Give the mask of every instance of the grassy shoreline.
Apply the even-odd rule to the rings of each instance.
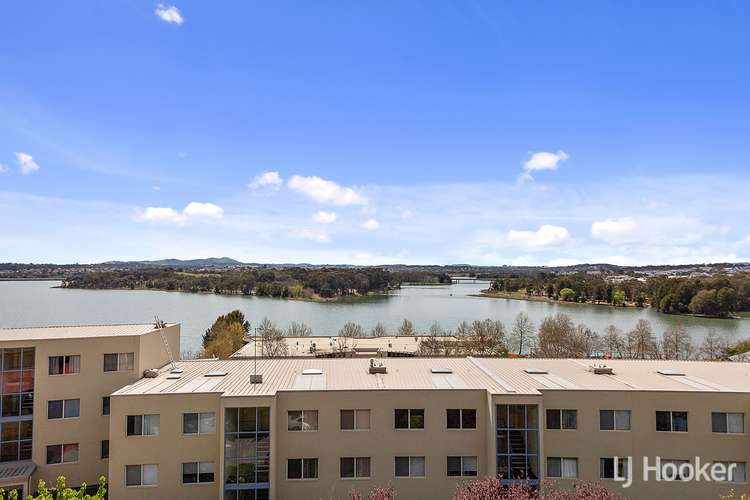
[[[616,306],[608,303],[576,302],[563,301],[541,296],[533,296],[518,292],[491,292],[483,291],[479,294],[472,294],[471,296],[479,297],[498,298],[516,300],[522,300],[536,302],[543,302],[552,304],[601,306],[627,308],[639,308],[634,304],[625,304]]]

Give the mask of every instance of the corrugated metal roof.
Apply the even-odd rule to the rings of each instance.
[[[52,326],[21,328],[0,328],[0,341],[48,340],[124,336],[137,336],[146,334],[154,331],[155,327],[153,323],[147,324],[90,325],[72,326]],[[172,326],[172,323],[165,326]]]
[[[369,360],[357,358],[328,359],[302,358],[257,359],[257,372],[263,375],[263,383],[251,384],[250,375],[254,373],[254,361],[241,359],[180,361],[176,364],[184,371],[179,379],[169,379],[170,367],[163,367],[156,378],[142,379],[117,391],[114,395],[189,393],[217,393],[228,396],[272,395],[279,391],[320,390],[412,390],[465,389],[486,390],[493,394],[538,394],[544,390],[661,391],[703,392],[709,391],[750,393],[750,365],[744,363],[610,360],[605,363],[613,369],[613,374],[594,374],[589,368],[592,364],[602,365],[602,360],[467,358],[390,358],[382,360],[387,368],[386,374],[369,374]],[[668,367],[681,369],[692,382],[688,384],[657,372]],[[531,367],[548,371],[545,375],[529,374],[524,371]],[[204,377],[210,371],[226,371],[225,377]],[[322,374],[302,374],[309,369],[322,369]],[[432,373],[434,368],[448,369],[453,373]]]
[[[36,468],[36,464],[30,461],[17,462],[7,463],[0,465],[0,480],[6,481],[19,480],[27,480]]]

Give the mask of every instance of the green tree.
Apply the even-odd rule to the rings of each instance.
[[[234,310],[226,314],[218,317],[210,328],[206,330],[202,338],[202,343],[204,350],[215,335],[215,332],[225,327],[226,325],[234,323],[239,324],[246,334],[249,332],[250,324],[245,318],[244,314],[239,310]]]
[[[613,291],[612,298],[612,305],[623,305],[626,299],[626,295],[624,291],[618,289],[618,290]]]
[[[558,296],[560,300],[568,302],[575,301],[576,297],[576,295],[575,291],[570,288],[562,288],[559,293]]]
[[[38,492],[36,496],[27,495],[24,500],[104,500],[106,493],[106,479],[103,475],[99,479],[99,485],[97,491],[94,495],[86,494],[86,486],[85,482],[77,491],[66,486],[66,478],[63,476],[59,476],[54,487],[49,489],[44,481],[40,480],[38,484]],[[0,500],[19,500],[17,490],[11,490],[7,492],[3,489],[0,489]]]

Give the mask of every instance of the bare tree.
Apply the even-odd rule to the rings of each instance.
[[[440,322],[434,321],[431,325],[428,332],[429,335],[435,337],[442,337],[446,335],[445,331],[439,323]]]
[[[692,357],[695,350],[687,330],[682,322],[676,322],[670,329],[663,334],[661,341],[661,349],[664,359],[686,360]]]
[[[308,337],[312,335],[312,331],[311,327],[306,324],[302,322],[292,321],[287,330],[286,335],[289,337]]]
[[[404,319],[398,330],[398,336],[414,336],[414,328],[412,322],[407,319]]]
[[[704,338],[699,349],[700,359],[713,361],[716,360],[722,360],[727,358],[727,350],[729,346],[727,341],[719,335],[714,328],[710,328]]]
[[[471,326],[471,333],[464,343],[467,354],[482,355],[489,355],[493,356],[502,354],[507,351],[505,328],[502,322],[488,318],[484,320],[475,320]]]
[[[590,358],[600,351],[600,338],[598,334],[585,325],[579,324],[575,329],[572,339],[570,353],[571,357],[582,358]]]
[[[562,358],[571,356],[573,338],[575,334],[575,327],[573,322],[570,317],[561,313],[554,316],[549,316],[544,319],[540,325],[538,333],[538,348],[536,354],[539,357]]]
[[[371,335],[375,337],[383,337],[388,335],[387,331],[383,324],[379,321],[372,330]]]
[[[339,351],[344,352],[355,349],[357,344],[356,338],[365,336],[365,329],[360,325],[353,322],[346,322],[338,332],[337,345]]]
[[[629,358],[638,359],[647,359],[657,357],[659,349],[650,322],[644,319],[639,319],[636,324],[635,328],[627,334],[626,343],[626,352]]]
[[[458,326],[456,329],[456,336],[461,337],[465,337],[470,335],[471,333],[471,328],[468,322],[464,321],[462,321]]]
[[[273,322],[266,317],[261,322],[257,329],[258,334],[261,339],[261,355],[265,357],[282,357],[288,355],[288,347],[282,330]]]
[[[514,321],[510,337],[509,344],[510,350],[520,355],[530,351],[534,341],[535,328],[533,323],[525,312],[519,312]]]
[[[606,352],[604,354],[614,358],[625,358],[625,340],[623,336],[622,331],[613,325],[609,325],[605,330],[605,333],[601,340],[601,349]]]

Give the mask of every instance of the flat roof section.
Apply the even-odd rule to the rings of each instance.
[[[146,324],[89,325],[73,326],[50,326],[19,328],[0,328],[0,341],[52,340],[130,336],[140,336],[157,330],[153,323]],[[166,327],[173,326],[177,323],[168,323]]]

